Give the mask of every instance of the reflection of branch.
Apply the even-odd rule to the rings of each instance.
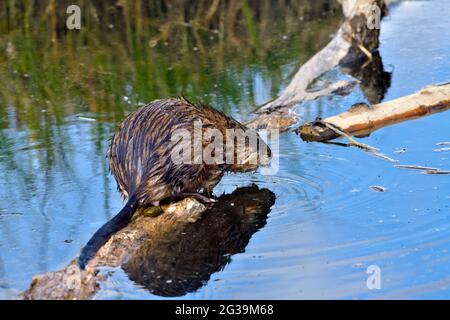
[[[348,86],[348,83],[342,82],[338,82],[329,87],[313,94],[307,90],[313,81],[325,73],[337,66],[343,67],[343,70],[359,79],[362,74],[363,76],[361,80],[363,84],[368,82],[366,76],[372,77],[379,76],[379,71],[372,75],[369,73],[360,73],[360,70],[366,68],[370,65],[383,69],[379,59],[376,64],[372,64],[372,60],[380,57],[376,53],[379,43],[379,29],[368,29],[367,22],[372,11],[373,6],[376,5],[380,8],[384,9],[384,4],[383,0],[342,0],[343,11],[346,19],[329,44],[304,64],[300,68],[290,83],[281,93],[277,98],[261,106],[255,113],[258,114],[265,114],[280,113],[289,114],[289,111],[293,106],[306,100],[316,99],[322,96],[332,93]],[[379,85],[377,88],[384,91],[376,97],[383,96],[387,86],[390,82],[386,80],[383,85]],[[252,121],[257,128],[259,125],[259,119],[257,118]]]
[[[206,25],[209,25],[209,21],[210,22],[212,18],[215,14],[216,13],[219,6],[220,0],[213,0],[211,5],[207,11],[204,21],[205,26]]]
[[[81,271],[74,260],[65,268],[56,272],[51,272],[34,277],[29,289],[21,295],[25,299],[89,299],[98,291],[100,283],[108,277],[99,271],[100,267],[122,267],[129,275],[131,279],[143,285],[156,294],[167,296],[178,296],[197,289],[209,279],[210,275],[223,267],[229,260],[229,255],[244,251],[252,234],[265,225],[266,218],[275,200],[274,194],[268,190],[253,186],[238,189],[231,194],[222,196],[212,208],[206,209],[204,205],[192,199],[188,198],[176,203],[163,207],[164,213],[156,217],[147,216],[155,210],[145,210],[135,214],[136,218],[125,228],[114,235],[97,253],[85,270]]]

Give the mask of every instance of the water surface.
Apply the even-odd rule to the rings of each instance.
[[[98,24],[92,16],[78,33],[63,32],[51,22],[62,23],[58,7],[45,19],[2,19],[0,49],[0,298],[13,298],[28,286],[33,275],[62,268],[74,257],[93,232],[121,208],[122,202],[109,173],[105,156],[108,140],[116,125],[125,115],[147,101],[182,94],[193,100],[206,102],[241,120],[248,118],[250,111],[275,95],[287,84],[298,67],[328,42],[342,20],[337,3],[300,1],[298,6],[277,5],[275,9],[255,5],[250,1],[239,7],[232,0],[230,7],[221,9],[207,24],[192,11],[190,24],[175,10],[171,17],[160,8],[150,14],[131,8]],[[226,264],[198,289],[181,297],[190,299],[269,298],[449,298],[450,181],[447,175],[431,175],[395,168],[392,164],[358,150],[326,144],[304,143],[294,133],[284,133],[280,139],[280,170],[275,176],[263,176],[259,173],[226,176],[215,190],[216,195],[232,192],[237,187],[254,183],[273,192],[277,198],[264,226],[254,233],[244,251],[231,256]],[[391,84],[383,99],[388,100],[412,93],[428,84],[450,80],[450,42],[448,38],[450,7],[446,0],[400,2],[382,24],[380,54],[386,71],[392,72]],[[436,143],[450,140],[448,112],[382,129],[363,140],[403,164],[413,164],[450,169],[449,152],[436,152]],[[357,87],[347,96],[328,97],[298,106],[297,110],[304,122],[342,112],[355,102],[367,101],[362,91]],[[130,280],[123,270],[116,270],[97,295],[98,299],[158,299],[162,298]],[[379,266],[382,273],[382,290],[368,290],[366,269],[370,264]],[[385,186],[383,194],[369,189],[374,185]],[[342,77],[335,70],[327,77]],[[405,153],[395,153],[398,148],[406,149]],[[101,12],[105,8],[89,8]]]

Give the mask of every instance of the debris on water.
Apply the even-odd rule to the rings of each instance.
[[[442,175],[446,175],[450,174],[450,171],[446,170],[442,170],[438,169],[439,170],[427,170],[423,172],[426,174],[433,174]]]
[[[417,165],[394,165],[394,167],[404,169],[420,170],[423,171],[439,171],[439,169],[437,168],[423,166]]]
[[[438,168],[421,166],[419,165],[394,165],[394,167],[403,169],[407,169],[418,170],[422,171],[422,173],[427,174],[450,174],[450,171],[448,170],[443,170]]]
[[[386,187],[377,185],[373,185],[375,186],[370,186],[370,187],[373,191],[380,192],[384,192],[388,189]]]
[[[374,155],[374,156],[387,161],[390,162],[398,162],[398,160],[391,158],[381,153],[374,151],[370,151],[371,154]]]
[[[450,151],[450,147],[445,147],[443,148],[439,148],[432,150],[435,152],[441,152]]]
[[[398,154],[402,154],[407,152],[407,149],[405,148],[396,148],[394,151],[394,153]]]
[[[66,243],[68,243],[68,244],[73,242],[73,240],[71,239],[67,239],[63,241]]]

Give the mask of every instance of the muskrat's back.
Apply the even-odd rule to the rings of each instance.
[[[184,129],[192,133],[195,121],[201,121],[203,127],[211,127],[219,130],[225,135],[225,129],[241,128],[246,129],[241,124],[219,111],[207,106],[193,104],[184,99],[166,99],[154,101],[132,113],[122,122],[112,139],[108,153],[111,171],[116,179],[119,189],[125,197],[135,195],[140,205],[147,205],[171,197],[176,197],[184,193],[195,193],[201,188],[210,189],[218,182],[226,169],[224,165],[186,164],[176,164],[172,161],[171,154],[173,147],[171,137],[175,131]]]

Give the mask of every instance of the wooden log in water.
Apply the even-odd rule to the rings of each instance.
[[[303,140],[308,141],[326,141],[334,139],[340,136],[336,131],[329,128],[331,126],[349,135],[358,137],[365,136],[383,127],[444,111],[450,109],[450,83],[445,84],[428,86],[414,94],[386,102],[374,105],[370,107],[364,104],[357,104],[353,106],[347,111],[325,119],[304,124],[297,130]]]
[[[114,235],[97,253],[84,270],[79,269],[76,258],[63,269],[34,277],[28,289],[19,296],[23,299],[34,300],[58,299],[63,300],[83,300],[93,298],[103,284],[111,275],[113,268],[122,268],[131,280],[157,296],[181,296],[198,289],[210,278],[211,274],[220,270],[231,260],[230,256],[243,251],[254,233],[265,225],[268,213],[275,201],[275,195],[267,189],[260,189],[254,185],[249,187],[242,187],[229,194],[219,197],[218,202],[209,208],[195,200],[190,198],[165,206],[156,213],[154,209],[137,212],[129,225]]]

